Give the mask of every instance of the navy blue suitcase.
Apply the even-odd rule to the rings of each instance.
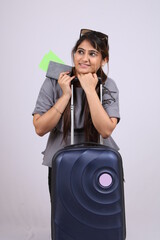
[[[52,235],[53,239],[58,240],[124,240],[126,235],[125,224],[124,190],[123,187],[123,173],[122,160],[119,153],[112,149],[102,145],[93,146],[87,145],[81,145],[77,146],[73,146],[67,147],[59,151],[53,158],[52,173]]]
[[[124,199],[124,182],[122,160],[121,155],[115,150],[101,144],[91,143],[74,144],[74,115],[73,92],[73,84],[72,86],[71,113],[71,145],[59,150],[54,156],[52,162],[51,187],[51,221],[52,239],[57,240],[124,240],[126,236],[125,210]],[[102,88],[101,86],[100,94],[102,99]]]

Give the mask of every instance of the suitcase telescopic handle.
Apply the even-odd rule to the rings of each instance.
[[[73,98],[74,100],[73,94],[74,90],[73,92],[73,82],[71,85],[72,96],[71,97],[71,145],[75,144],[74,143],[74,101]]]
[[[83,143],[72,144],[73,149],[75,146],[75,148],[77,147],[81,147],[88,146],[86,147],[90,146],[103,147],[105,146],[103,145],[98,143],[92,142],[81,142]],[[68,149],[66,148],[70,148],[70,146],[66,146],[65,148]]]
[[[70,106],[71,110],[71,145],[75,144],[74,143],[74,95],[73,97],[74,91],[73,92],[74,85],[73,87],[74,83],[74,82],[78,81],[77,77],[76,79],[72,80],[71,85],[72,96],[71,97],[71,108]],[[102,105],[102,82],[101,78],[98,78],[98,79],[100,86],[100,99]],[[103,139],[101,135],[100,136],[100,144],[103,144]]]

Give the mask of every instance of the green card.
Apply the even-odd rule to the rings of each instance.
[[[39,65],[39,66],[43,71],[47,72],[48,66],[50,61],[52,61],[63,64],[65,63],[55,54],[50,50],[47,54],[45,54],[42,60]]]

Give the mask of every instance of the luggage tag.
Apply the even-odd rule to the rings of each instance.
[[[72,72],[72,66],[67,65],[59,63],[52,61],[51,60],[48,66],[48,69],[46,75],[46,77],[56,80],[58,80],[59,76],[61,72]]]

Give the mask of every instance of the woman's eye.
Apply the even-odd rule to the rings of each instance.
[[[92,52],[91,51],[90,56],[94,57],[98,55],[94,52]]]
[[[78,50],[77,52],[81,55],[84,53],[83,50]]]

